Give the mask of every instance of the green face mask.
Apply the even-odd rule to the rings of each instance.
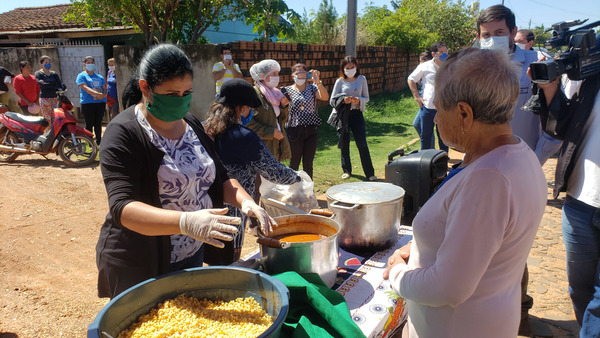
[[[147,110],[155,117],[166,122],[170,122],[182,119],[188,113],[191,103],[192,95],[191,93],[184,96],[174,96],[158,94],[153,94],[153,103],[147,102]]]

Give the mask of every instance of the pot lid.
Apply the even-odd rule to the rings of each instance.
[[[399,199],[404,196],[405,192],[404,189],[391,183],[377,182],[353,182],[333,186],[327,190],[326,194],[327,198],[345,203],[362,204],[375,204],[393,201]]]

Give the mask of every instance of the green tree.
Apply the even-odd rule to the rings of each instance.
[[[140,0],[73,0],[72,5],[67,11],[63,19],[68,22],[80,22],[85,24],[89,28],[98,26],[102,28],[107,28],[115,26],[119,22],[125,26],[133,26],[143,34],[145,45],[151,45],[155,37],[160,41],[165,41],[167,36],[167,31],[171,26],[171,22],[176,9],[181,1],[177,0],[156,0],[151,2]]]
[[[220,23],[225,20],[237,18],[236,11],[236,6],[240,6],[240,3],[233,0],[180,0],[180,4],[177,9],[173,18],[172,29],[169,33],[169,40],[179,43],[203,43],[208,42],[201,36],[210,26],[214,26],[218,28]]]
[[[309,16],[305,10],[303,15],[300,19],[294,26],[294,34],[290,37],[289,41],[294,43],[317,44],[335,44],[338,40],[340,34],[341,28],[335,8],[333,5],[331,0],[322,0],[322,1],[317,12],[312,9]]]
[[[307,13],[305,9],[303,13],[298,22],[294,26],[294,30],[293,34],[289,37],[288,41],[292,43],[299,43],[308,44],[317,43],[315,39],[315,35],[313,31],[312,26],[313,19],[310,18],[313,17],[314,19],[314,12],[315,11],[311,10],[311,17]]]
[[[318,37],[319,42],[325,44],[332,44],[338,35],[340,30],[337,21],[337,13],[333,5],[332,0],[322,0],[321,4],[319,5],[319,9],[313,22],[314,27]]]
[[[531,29],[535,37],[534,41],[534,46],[539,46],[544,47],[546,40],[550,39],[552,37],[552,33],[544,27],[543,23],[541,26],[535,26],[537,27]]]
[[[243,18],[247,23],[255,25],[255,31],[264,32],[264,36],[286,36],[293,30],[289,24],[280,24],[279,19],[281,15],[285,15],[288,20],[296,20],[297,14],[289,9],[283,0],[262,0],[256,1],[240,0],[91,0],[71,0],[72,4],[63,19],[68,22],[82,22],[89,28],[94,27],[108,28],[120,24],[126,26],[132,26],[143,34],[145,46],[151,46],[156,39],[158,42],[171,41],[178,43],[196,43],[202,41],[201,36],[208,27],[213,26],[218,27],[221,21],[226,19]]]
[[[282,40],[292,36],[294,31],[293,24],[300,22],[300,17],[295,11],[291,10],[283,0],[241,0],[242,5],[237,7],[238,17],[243,18],[246,23],[254,25],[254,33],[262,33],[261,41],[268,41],[273,37]]]
[[[455,2],[444,0],[403,0],[392,2],[393,11],[378,7],[372,6],[367,7],[363,16],[364,28],[372,33],[373,39],[370,43],[397,46],[411,52],[417,52],[427,49],[434,42],[440,40],[444,41],[452,51],[469,45],[475,35],[474,27],[476,19],[471,9],[461,0]]]

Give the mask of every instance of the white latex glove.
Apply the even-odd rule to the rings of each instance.
[[[229,241],[233,241],[233,234],[238,233],[238,228],[231,225],[239,225],[242,220],[238,217],[223,216],[228,212],[228,207],[221,209],[206,209],[193,212],[183,212],[180,217],[179,224],[181,233],[189,236],[195,239],[222,249],[225,244],[218,240]]]
[[[255,203],[253,199],[249,199],[242,200],[241,207],[241,211],[248,216],[257,218],[259,220],[262,233],[267,236],[277,227],[277,224],[273,218],[269,216],[267,212],[262,208]]]

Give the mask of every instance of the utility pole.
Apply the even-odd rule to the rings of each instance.
[[[347,26],[346,49],[346,55],[352,56],[356,57],[356,36],[357,28],[356,30],[357,18],[357,0],[348,0],[347,11]]]

